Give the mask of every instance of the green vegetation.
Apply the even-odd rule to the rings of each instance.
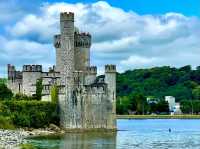
[[[0,84],[0,100],[11,99],[13,95],[12,91],[10,89],[9,90],[5,84]]]
[[[43,85],[42,84],[42,79],[38,79],[36,83],[36,93],[34,97],[35,99],[40,100],[41,100],[42,94]]]
[[[6,84],[7,83],[7,79],[5,78],[0,78],[0,84]]]
[[[14,95],[13,94],[7,87],[5,84],[0,84],[0,128],[12,129],[16,127],[26,127],[39,128],[47,126],[51,123],[53,123],[57,125],[59,125],[58,107],[57,103],[58,99],[58,92],[56,87],[55,86],[52,90],[52,95],[55,102],[48,102],[38,101],[41,99],[42,93],[42,80],[38,80],[37,85],[36,94],[34,97],[30,97],[22,94],[18,94]]]
[[[52,102],[45,102],[34,100],[28,101],[20,100],[22,101],[10,100],[6,100],[1,102],[1,105],[3,105],[1,111],[3,112],[0,114],[6,117],[10,117],[13,123],[16,127],[31,127],[38,128],[47,126],[51,123],[53,123],[58,124],[57,120],[58,115],[56,113],[56,104]]]
[[[10,117],[1,116],[0,114],[0,128],[3,129],[14,129],[15,127],[13,124],[13,123]]]
[[[53,85],[51,88],[51,98],[52,102],[57,103],[58,103],[58,95],[59,91],[57,85]]]
[[[131,111],[137,114],[160,113],[167,113],[168,111],[167,103],[164,102],[164,96],[173,96],[176,98],[176,102],[185,101],[196,100],[200,100],[200,65],[196,70],[192,70],[190,65],[179,68],[172,68],[167,66],[161,67],[157,67],[149,69],[141,69],[129,70],[123,73],[117,73],[117,114],[127,114]],[[159,102],[149,104],[145,103],[144,98],[148,97],[152,97]],[[183,107],[186,106],[186,102],[182,107],[184,109]],[[192,105],[188,101],[187,104]],[[186,114],[189,110],[185,110]],[[137,96],[132,96],[137,94]],[[180,103],[183,104],[183,102]]]
[[[116,105],[117,107],[117,114],[131,114],[129,113],[141,115],[142,114],[158,113],[162,113],[167,114],[169,113],[169,108],[168,103],[163,100],[157,101],[158,102],[147,103],[146,97],[143,95],[139,93],[136,93],[132,94],[128,95],[130,96],[126,96],[118,97]]]
[[[181,102],[181,109],[183,113],[198,114],[200,113],[200,100],[184,100],[182,101]]]

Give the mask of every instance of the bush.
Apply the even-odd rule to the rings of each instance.
[[[12,118],[1,116],[0,117],[0,129],[14,129],[15,128],[11,119]]]
[[[18,93],[13,97],[12,101],[13,100],[30,100],[28,101],[33,100],[37,100],[32,97],[33,96],[28,96],[24,94]]]
[[[10,89],[9,90],[5,84],[0,84],[0,100],[11,99],[13,95],[12,91]]]
[[[14,124],[15,125],[18,127],[32,127],[37,128],[44,127],[50,124],[51,123],[59,124],[58,119],[58,114],[56,114],[56,104],[52,102],[37,101],[35,100],[27,101],[23,100],[19,101],[13,100],[5,100],[7,101],[2,101],[2,104],[5,105],[3,111],[6,111],[2,115],[11,117]]]

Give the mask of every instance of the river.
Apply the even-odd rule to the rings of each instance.
[[[41,137],[28,140],[30,143],[37,147],[41,149],[200,149],[200,120],[175,119],[154,119],[136,120],[132,119],[130,120],[126,120],[120,119],[122,120],[117,120],[117,124],[118,130],[116,133],[75,133],[68,133],[63,136]]]

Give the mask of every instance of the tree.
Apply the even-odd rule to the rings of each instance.
[[[131,101],[132,105],[133,105],[135,101],[136,106],[136,110],[137,114],[145,114],[148,110],[148,105],[146,99],[146,98],[143,94],[139,93],[135,93],[137,94],[133,94],[132,99],[132,103]]]
[[[126,96],[124,96],[119,98],[118,97],[116,105],[117,109],[117,114],[128,114],[130,109],[131,105],[129,98]]]
[[[58,97],[59,99],[58,95],[59,91],[57,85],[53,85],[51,88],[51,101],[55,103],[58,103]]]
[[[12,91],[10,89],[9,90],[5,84],[0,84],[0,100],[11,99],[13,95]]]
[[[169,105],[167,101],[161,100],[161,101],[157,103],[156,108],[157,106],[156,110],[157,108],[157,112],[162,113],[169,113]]]
[[[42,79],[38,79],[36,83],[36,93],[34,97],[38,100],[41,100],[43,87],[42,83]]]
[[[194,98],[194,99],[199,100],[200,100],[200,86],[198,86],[192,90],[192,94]]]

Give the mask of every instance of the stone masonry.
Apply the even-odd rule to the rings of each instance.
[[[59,88],[59,100],[60,112],[61,126],[67,130],[77,129],[76,130],[104,129],[115,130],[116,128],[116,69],[115,65],[105,65],[105,75],[97,76],[97,66],[90,66],[90,58],[91,36],[89,33],[80,33],[74,25],[74,13],[70,12],[64,12],[60,14],[60,34],[54,36],[54,46],[56,50],[56,65],[47,72],[42,72],[42,65],[24,65],[22,71],[16,71],[15,66],[8,64],[8,87],[15,93],[22,93],[31,96],[35,94],[36,90],[36,84],[37,80],[42,78],[43,82],[43,95],[42,100],[51,102],[50,95],[51,86],[56,84]]]

